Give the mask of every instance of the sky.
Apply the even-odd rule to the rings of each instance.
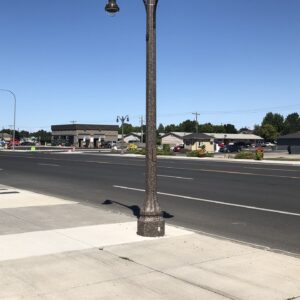
[[[267,112],[272,111],[286,116],[290,113],[300,112],[300,0],[159,0],[157,12],[157,125],[179,124],[187,119],[195,120],[194,112],[199,113],[198,120],[200,124],[210,122],[214,124],[234,124],[237,128],[246,127],[251,128],[260,123]],[[8,89],[14,92],[17,100],[16,111],[16,129],[29,131],[50,130],[50,125],[75,123],[86,124],[116,124],[116,117],[128,115],[133,125],[138,126],[142,115],[145,120],[145,11],[142,0],[117,0],[121,11],[114,17],[108,16],[104,10],[107,0],[0,0],[0,89]],[[8,92],[0,91],[0,128],[10,128],[13,124],[13,98]]]

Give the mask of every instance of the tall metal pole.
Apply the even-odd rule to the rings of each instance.
[[[137,229],[137,234],[150,237],[163,236],[165,232],[165,224],[157,198],[157,168],[156,145],[156,12],[158,0],[143,0],[145,6],[147,18],[146,47],[147,45],[146,66],[146,165],[145,180],[146,190],[144,203],[138,220]],[[105,10],[110,14],[117,13],[120,9],[115,0],[108,0]]]
[[[141,137],[140,142],[143,143],[143,117],[142,115],[140,121],[141,119]]]
[[[124,123],[125,121],[129,121],[129,119],[128,115],[124,116],[117,116],[117,122],[121,121],[122,138],[121,145],[121,154],[124,154]]]
[[[122,120],[122,141],[121,150],[121,154],[124,154],[124,120]]]
[[[15,149],[15,132],[16,116],[16,96],[14,92],[10,90],[6,89],[0,89],[0,91],[3,91],[8,92],[13,96],[14,102],[14,118],[13,133],[13,152]]]
[[[146,60],[146,167],[145,182],[146,186],[145,201],[138,220],[138,225],[137,232],[139,235],[152,237],[155,236],[163,236],[165,232],[165,224],[157,198],[157,167],[156,144],[156,12],[158,0],[144,0],[147,17],[146,45],[147,49]]]

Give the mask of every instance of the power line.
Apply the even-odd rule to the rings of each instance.
[[[285,109],[294,108],[300,107],[300,104],[291,104],[293,105],[278,106],[268,107],[264,107],[252,109],[233,110],[217,111],[216,110],[212,111],[202,111],[201,109],[201,114],[204,115],[211,115],[216,114],[214,115],[223,114],[233,114],[240,113],[238,114],[246,113],[250,113],[265,112],[273,110],[281,110]],[[163,114],[157,115],[161,118],[164,117],[181,116],[191,114],[191,113],[194,114],[193,112],[182,112],[180,113],[173,113]]]

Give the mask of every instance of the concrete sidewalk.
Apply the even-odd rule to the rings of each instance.
[[[188,230],[171,226],[166,226],[166,236],[162,238],[145,238],[136,235],[136,219],[125,215],[113,213],[106,210],[84,205],[74,202],[38,194],[0,185],[0,299],[70,299],[74,300],[91,299],[246,299],[300,299],[300,262],[299,258],[272,252],[213,237],[198,234]]]

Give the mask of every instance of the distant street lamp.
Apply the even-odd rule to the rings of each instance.
[[[137,235],[152,237],[161,236],[165,235],[165,224],[157,198],[157,168],[156,145],[156,12],[158,0],[143,0],[145,6],[147,18],[146,43],[147,47],[146,52],[147,61],[146,62],[146,169],[145,176],[146,186],[145,201],[139,217],[137,228]],[[109,0],[104,9],[110,14],[116,14],[120,9],[115,0]]]
[[[13,133],[13,152],[15,149],[15,131],[16,115],[16,96],[14,92],[10,90],[6,89],[0,89],[0,91],[8,92],[9,93],[13,96],[14,102],[14,118]]]
[[[117,117],[116,121],[119,122],[119,121],[121,122],[122,136],[121,150],[121,154],[124,154],[124,124],[126,120],[128,123],[129,119],[128,115],[125,116],[117,116]]]

